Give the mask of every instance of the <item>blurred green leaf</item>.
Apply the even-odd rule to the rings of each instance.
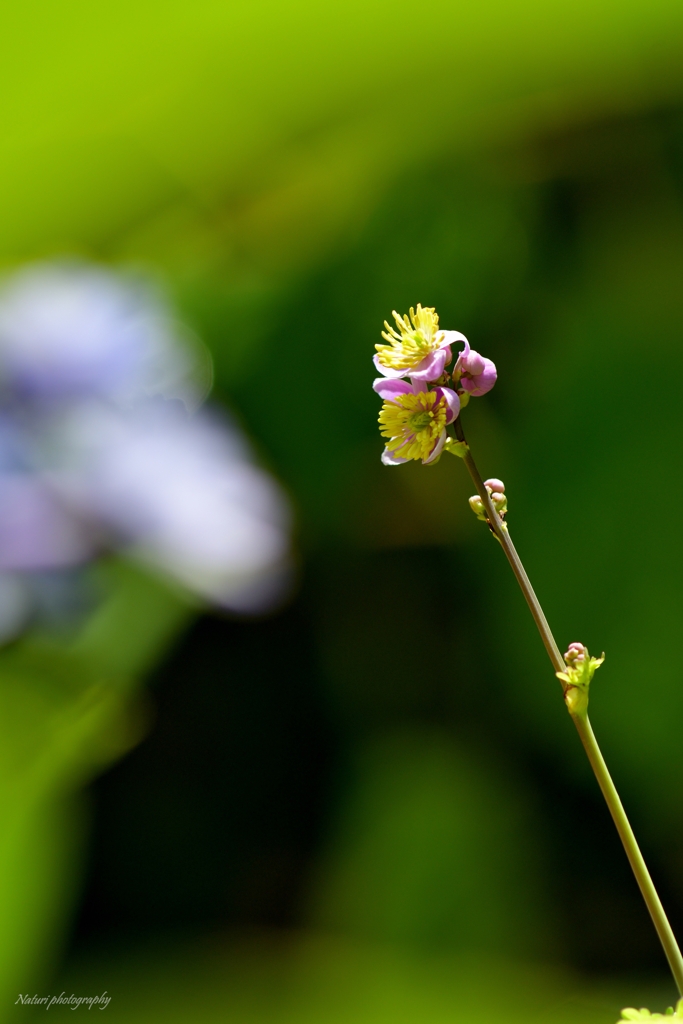
[[[512,5],[496,0],[474,6],[444,2],[354,3],[322,12],[305,1],[222,4],[206,0],[191,6],[149,0],[93,6],[44,0],[38,7],[16,7],[4,21],[0,88],[5,114],[0,156],[0,252],[8,260],[68,249],[111,251],[114,242],[154,217],[169,223],[170,210],[185,210],[194,238],[216,234],[206,209],[222,209],[222,231],[236,248],[265,269],[281,271],[315,258],[331,237],[345,236],[372,205],[372,196],[396,171],[428,162],[454,145],[469,147],[526,133],[530,126],[583,117],[586,112],[626,110],[660,96],[680,95],[681,9],[671,0],[624,3],[555,3],[551,9],[537,0]],[[163,257],[168,245],[151,250],[140,241],[137,255]],[[425,74],[404,73],[417,64]]]
[[[140,680],[187,617],[190,607],[185,599],[133,567],[113,563],[104,573],[108,595],[75,639],[29,634],[0,652],[0,936],[0,1006],[9,1005],[11,993],[41,977],[60,940],[64,921],[74,899],[84,828],[73,792],[140,740],[146,728],[146,715],[135,697]]]
[[[355,784],[348,791],[326,854],[321,861],[311,909],[313,923],[354,935],[433,948],[482,949],[501,953],[510,949],[549,956],[553,929],[544,917],[543,888],[536,845],[537,827],[520,788],[516,788],[509,769],[481,752],[460,750],[445,734],[412,729],[372,740],[359,752],[354,769]]]
[[[163,1024],[231,1022],[242,1024],[321,1024],[413,1024],[417,1020],[430,1024],[584,1024],[613,1024],[620,996],[612,988],[578,984],[577,978],[553,970],[529,967],[519,960],[490,957],[410,954],[382,944],[345,941],[323,933],[311,932],[296,935],[258,934],[242,941],[211,939],[138,946],[126,952],[104,949],[83,958],[58,985],[68,992],[99,994],[106,989],[112,1000],[107,1009],[108,1019],[134,1024],[153,1018]]]

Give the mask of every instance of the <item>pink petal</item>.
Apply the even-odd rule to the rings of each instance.
[[[454,369],[454,371],[462,371],[466,368],[464,365],[471,352],[471,348],[468,341],[464,338],[465,346],[458,356]]]
[[[409,371],[409,376],[414,380],[419,380],[430,382],[439,378],[443,373],[446,363],[451,357],[450,349],[446,348],[442,348],[427,356],[417,364],[417,366]]]
[[[373,357],[373,361],[376,368],[384,377],[391,378],[401,378],[406,376],[409,374],[409,370],[396,370],[385,367],[380,361],[380,354],[378,353]]]
[[[445,427],[441,433],[435,445],[427,459],[423,460],[423,464],[426,465],[434,461],[441,454],[447,438]]]
[[[409,461],[409,460],[395,456],[388,448],[385,448],[380,459],[384,465],[391,466],[395,466],[403,464]]]
[[[443,331],[443,339],[439,344],[439,348],[448,347],[459,342],[463,342],[465,347],[460,355],[465,356],[470,352],[470,346],[468,340],[461,332],[455,331]]]
[[[455,391],[449,388],[438,387],[433,390],[437,392],[444,398],[448,408],[446,423],[450,424],[456,419],[460,411],[460,401],[459,397]]]
[[[474,376],[476,376],[482,373],[485,367],[485,358],[472,349],[461,362],[461,368],[463,372],[467,372]]]
[[[414,393],[414,388],[409,382],[402,379],[389,379],[381,377],[374,380],[372,387],[380,396],[385,401],[390,401],[400,394]]]

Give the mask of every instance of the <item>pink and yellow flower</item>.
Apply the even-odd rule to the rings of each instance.
[[[379,344],[375,346],[377,350],[374,360],[377,370],[386,377],[396,379],[405,377],[428,382],[435,381],[441,376],[452,357],[451,346],[460,340],[465,346],[463,354],[469,352],[469,344],[464,335],[456,331],[444,331],[439,328],[439,318],[434,308],[417,305],[416,309],[410,308],[409,315],[401,316],[393,310],[396,329],[385,322],[386,331],[381,332],[388,344]]]
[[[384,400],[379,419],[381,434],[388,440],[381,460],[387,465],[399,465],[411,460],[420,460],[425,464],[430,464],[438,459],[447,441],[446,427],[459,415],[460,403],[458,396],[452,389],[439,387],[428,391],[425,384],[419,381],[412,384],[402,380],[378,378],[372,387]]]

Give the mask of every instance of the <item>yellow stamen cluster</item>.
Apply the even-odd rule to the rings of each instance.
[[[392,401],[385,401],[379,415],[379,420],[382,436],[388,439],[386,447],[396,456],[405,459],[426,460],[433,450],[446,423],[447,411],[446,401],[436,392],[422,392],[415,394],[409,393],[396,396]]]
[[[401,317],[395,310],[392,314],[396,322],[397,330],[384,321],[386,330],[381,333],[389,344],[379,344],[375,346],[382,365],[390,369],[407,371],[436,350],[443,334],[439,329],[439,319],[434,307],[422,307],[419,303],[416,309],[411,308],[408,316]]]

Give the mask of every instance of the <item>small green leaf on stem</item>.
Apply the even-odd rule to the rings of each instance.
[[[459,441],[448,436],[444,446],[444,451],[446,451],[463,459],[470,451],[469,447],[465,441]]]
[[[564,657],[566,665],[564,672],[556,672],[557,677],[565,686],[565,700],[570,714],[575,715],[585,714],[588,704],[590,684],[596,670],[603,664],[605,657],[604,653],[598,658],[591,657],[586,647],[579,643],[571,643]]]

